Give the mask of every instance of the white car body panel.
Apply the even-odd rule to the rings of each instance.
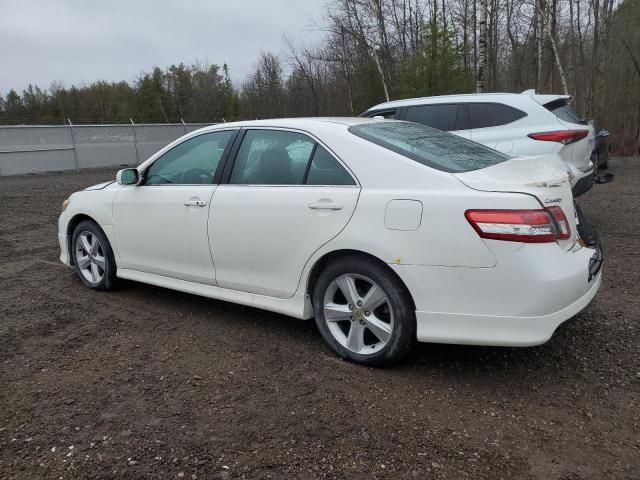
[[[279,298],[224,288],[158,275],[132,270],[118,270],[118,278],[136,281],[219,300],[227,301],[244,305],[263,309],[301,319],[312,318],[313,312],[306,296],[297,294],[290,298]]]
[[[586,305],[598,289],[601,273],[589,281],[588,263],[594,251],[577,243],[575,229],[570,240],[543,244],[530,244],[481,239],[463,215],[467,209],[540,209],[545,204],[561,205],[570,221],[574,218],[568,181],[558,157],[510,160],[485,169],[457,174],[436,170],[356,136],[346,130],[349,125],[377,121],[369,119],[281,119],[212,126],[190,134],[163,149],[138,168],[140,172],[176,144],[202,132],[233,128],[266,128],[300,130],[322,143],[353,175],[357,186],[287,186],[211,185],[124,186],[113,183],[73,194],[58,223],[62,262],[70,266],[69,237],[80,216],[91,218],[103,229],[114,251],[119,277],[270,310],[305,320],[313,316],[308,287],[312,270],[326,255],[346,250],[365,253],[389,265],[407,287],[415,302],[419,341],[497,345],[530,345],[545,342],[559,325]],[[326,202],[342,205],[338,210],[309,209],[309,204]],[[207,203],[205,207],[183,205],[196,198]]]
[[[114,234],[120,251],[119,266],[124,269],[129,269],[158,275],[173,276],[178,279],[215,285],[215,271],[208,241],[207,228],[211,199],[217,186],[213,185],[154,185],[152,186],[125,186],[118,191],[113,200]],[[186,202],[204,202],[204,206],[191,205],[187,207]]]
[[[360,187],[284,186],[221,185],[215,192],[209,217],[209,234],[211,251],[215,260],[217,275],[217,283],[220,287],[282,298],[292,297],[298,287],[301,272],[306,262],[316,250],[336,236],[347,224],[356,206]],[[336,210],[326,209],[316,204],[335,205]],[[313,204],[319,208],[310,208]]]

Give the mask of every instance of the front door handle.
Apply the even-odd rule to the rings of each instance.
[[[203,207],[207,205],[206,201],[198,200],[189,200],[184,203],[185,206],[194,206]]]
[[[318,203],[313,203],[309,204],[309,208],[312,209],[338,210],[340,210],[343,208],[343,204],[338,203],[322,202],[316,202]]]

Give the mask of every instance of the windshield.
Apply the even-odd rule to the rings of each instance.
[[[458,136],[415,123],[399,121],[378,121],[378,122],[355,125],[348,129],[351,133],[427,166],[446,172],[456,173],[482,169],[506,161],[512,157]]]

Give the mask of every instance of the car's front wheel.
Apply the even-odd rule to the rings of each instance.
[[[361,257],[347,257],[328,265],[319,276],[313,291],[313,303],[316,322],[321,333],[329,345],[342,357],[357,363],[374,366],[388,365],[401,359],[414,345],[416,324],[415,313],[410,296],[403,284],[387,267],[372,259]]]
[[[109,242],[104,233],[96,223],[87,220],[79,223],[76,227],[72,236],[71,244],[74,268],[80,279],[87,287],[100,290],[107,290],[113,288],[116,277],[116,266],[114,256]]]

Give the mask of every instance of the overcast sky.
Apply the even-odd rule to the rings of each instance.
[[[53,81],[61,81],[67,87],[102,79],[110,81],[123,80],[132,82],[141,71],[150,71],[153,66],[165,67],[182,62],[189,64],[197,60],[218,64],[228,63],[233,80],[241,81],[252,68],[261,50],[284,52],[283,33],[297,41],[313,43],[322,36],[314,24],[322,23],[327,0],[46,0],[0,0],[0,92],[4,95],[11,88],[21,91],[30,83],[48,88]]]

